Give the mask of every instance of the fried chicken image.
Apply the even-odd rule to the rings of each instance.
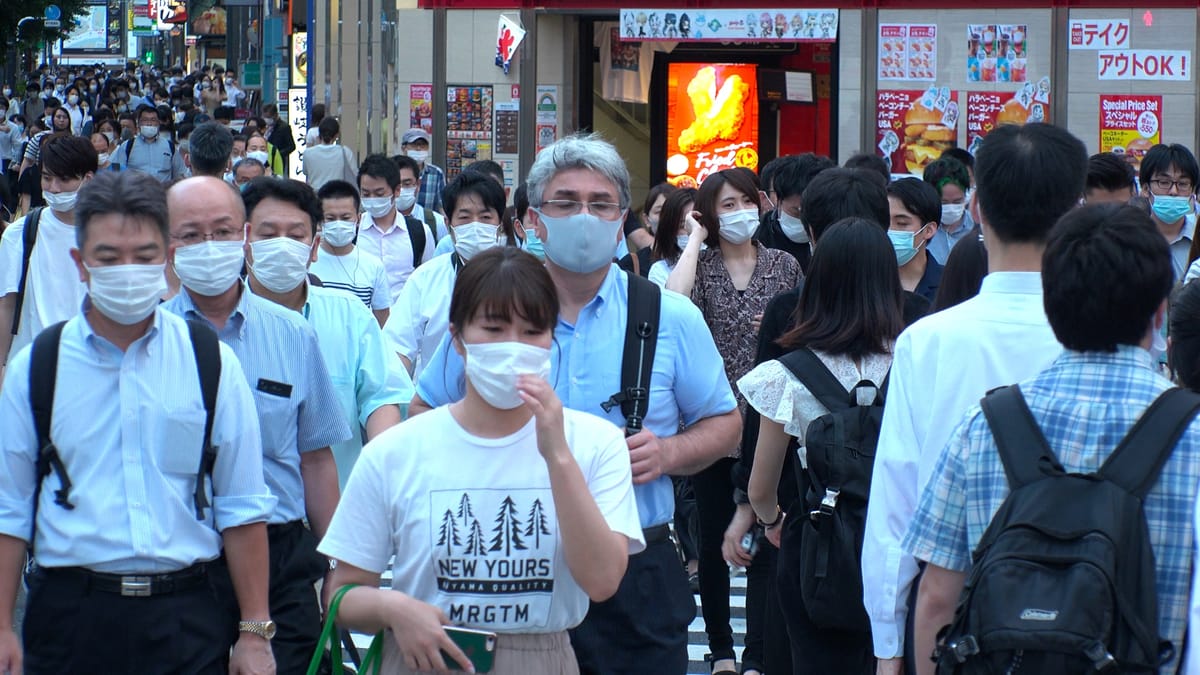
[[[718,91],[716,84],[716,69],[709,66],[699,70],[686,89],[696,118],[692,124],[681,132],[678,138],[678,147],[683,152],[694,152],[717,140],[735,140],[743,124],[745,115],[744,106],[751,87],[739,75],[735,74],[726,79]]]

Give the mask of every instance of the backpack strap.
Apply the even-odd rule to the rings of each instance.
[[[1200,407],[1200,394],[1181,388],[1172,388],[1161,394],[1141,416],[1098,472],[1104,477],[1140,499],[1144,498],[1157,481],[1160,472],[1182,435],[1190,426]]]
[[[197,520],[204,520],[204,509],[210,506],[204,488],[206,475],[211,478],[218,450],[212,443],[212,434],[221,367],[219,340],[215,332],[208,326],[198,321],[188,320],[187,322],[194,356],[198,371],[202,398],[206,416],[200,466],[197,473],[194,501]]]
[[[29,393],[38,450],[36,466],[31,529],[29,545],[32,551],[42,484],[52,470],[60,481],[60,489],[55,491],[55,503],[71,511],[75,506],[69,502],[69,492],[72,485],[66,470],[50,437],[57,372],[59,349],[62,332],[66,322],[60,322],[49,327],[36,337],[32,346],[29,376]]]
[[[25,218],[22,234],[23,254],[23,265],[15,301],[11,329],[12,335],[16,335],[19,330],[20,321],[26,289],[32,253],[36,240],[41,217],[44,207],[35,207]]]
[[[820,359],[809,348],[801,348],[792,351],[778,359],[805,387],[819,402],[831,412],[837,412],[849,409],[851,405],[851,398],[854,394],[849,392]]]
[[[996,443],[1011,490],[1030,484],[1051,475],[1047,468],[1060,473],[1064,471],[1022,395],[1017,384],[992,390],[981,401],[981,407]]]
[[[128,168],[131,154],[136,136],[126,141],[124,145],[125,151],[125,159],[124,168]]]
[[[641,277],[627,273],[628,287],[628,312],[621,368],[620,391],[600,405],[607,413],[618,404],[625,418],[626,435],[632,435],[641,431],[648,408],[650,382],[659,330],[661,291],[657,285]]]
[[[435,240],[435,241],[440,239],[438,232],[436,215],[432,209],[424,208],[423,206],[423,219],[425,224],[433,235]]]
[[[414,270],[423,262],[422,258],[425,250],[427,240],[424,226],[422,222],[408,216],[402,216],[405,220],[413,253],[413,266]]]

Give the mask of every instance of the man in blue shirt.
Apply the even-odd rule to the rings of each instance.
[[[322,537],[338,501],[337,471],[330,446],[348,439],[352,433],[341,414],[328,414],[338,408],[337,398],[313,332],[301,316],[249,292],[239,278],[244,262],[245,211],[239,192],[221,180],[210,177],[196,177],[179,182],[168,191],[171,225],[170,259],[184,289],[164,306],[168,311],[209,324],[240,359],[253,395],[261,429],[265,481],[279,503],[268,522],[271,568],[270,606],[279,631],[272,643],[279,673],[303,672],[315,649],[320,629],[320,611],[312,585],[328,571],[328,562],[316,552],[316,543]]]
[[[137,170],[151,175],[164,184],[185,175],[186,171],[182,157],[175,144],[170,138],[170,133],[162,133],[163,124],[155,108],[144,104],[137,109],[138,135],[122,144],[116,152],[115,162],[125,169]]]
[[[701,314],[687,298],[670,292],[662,294],[658,336],[644,429],[627,438],[638,506],[648,550],[632,557],[617,595],[604,603],[593,603],[585,620],[573,633],[572,640],[582,673],[683,673],[687,667],[687,627],[696,614],[685,573],[666,531],[675,506],[670,476],[696,473],[737,447],[741,422],[720,356]],[[588,412],[625,426],[619,407],[602,407],[621,387],[619,346],[624,343],[628,305],[628,278],[611,261],[630,202],[629,177],[624,162],[611,144],[591,136],[572,136],[541,151],[528,176],[530,219],[545,246],[547,267],[557,287],[561,308],[555,338],[551,380],[566,407]],[[463,363],[445,339],[420,379],[411,410],[447,404],[462,397]]]
[[[22,672],[22,653],[12,626],[14,600],[29,541],[38,563],[28,576],[29,600],[24,629],[24,673],[135,672],[254,673],[275,673],[269,642],[273,629],[268,608],[267,521],[277,502],[264,485],[259,429],[237,356],[208,332],[220,360],[210,439],[216,453],[209,486],[199,486],[206,421],[198,361],[187,323],[158,305],[165,288],[168,221],[165,191],[144,173],[104,173],[80,190],[76,212],[78,246],[70,255],[89,290],[80,313],[62,325],[56,354],[57,366],[47,438],[61,463],[45,477],[38,474],[39,440],[31,407],[31,390],[51,385],[47,370],[31,371],[32,350],[55,347],[41,341],[19,351],[10,363],[0,404],[0,552],[0,672]],[[224,602],[214,591],[209,578],[223,545],[240,611],[240,635],[230,661]]]

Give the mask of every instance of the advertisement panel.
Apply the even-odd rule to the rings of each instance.
[[[1099,113],[1100,151],[1126,155],[1132,165],[1139,168],[1143,156],[1149,148],[1161,142],[1161,133],[1163,109],[1163,96],[1137,95],[1101,95]]]
[[[959,105],[950,88],[933,86],[926,90],[884,90],[877,93],[876,113],[877,117],[877,147],[881,155],[890,162],[892,173],[921,175],[928,164],[939,157],[943,151],[957,145]]]
[[[837,39],[839,15],[838,9],[721,9],[672,7],[674,8],[626,9],[621,10],[620,39],[639,41],[655,40],[676,41],[768,42],[833,42]]]
[[[1017,92],[966,92],[967,137],[968,151],[974,154],[985,136],[997,127],[1008,124],[1024,124],[1030,122],[1050,122],[1050,99],[1049,78],[1043,78],[1036,88],[1031,84]]]
[[[677,186],[698,186],[709,174],[737,166],[758,170],[758,112],[757,65],[747,64],[671,63],[668,72],[668,104],[667,167],[668,181]]]

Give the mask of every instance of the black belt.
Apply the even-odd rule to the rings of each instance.
[[[207,563],[198,563],[187,568],[175,572],[151,575],[122,575],[96,572],[82,567],[48,568],[38,568],[37,572],[49,578],[58,577],[67,577],[83,580],[89,588],[101,592],[116,594],[127,597],[147,597],[165,595],[190,590],[204,585],[208,578]]]
[[[268,537],[272,537],[281,536],[296,531],[305,529],[303,520],[296,520],[283,523],[275,524],[267,524]]]
[[[662,524],[643,529],[643,534],[646,545],[649,545],[669,540],[670,536],[670,528],[667,523]]]

